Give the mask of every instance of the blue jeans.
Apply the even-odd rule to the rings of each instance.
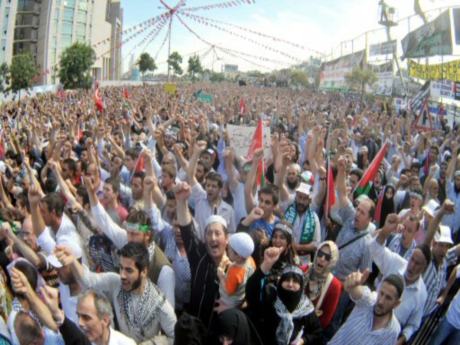
[[[449,323],[446,317],[444,317],[433,336],[431,340],[430,345],[440,345],[444,344],[447,345],[451,345],[458,344],[460,335],[460,329],[455,328],[454,326]]]

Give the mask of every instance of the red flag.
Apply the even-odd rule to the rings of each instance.
[[[96,88],[94,96],[95,104],[95,105],[98,110],[98,111],[102,113],[104,110],[104,106],[102,98],[100,95],[99,90],[99,88]]]
[[[3,160],[5,156],[5,147],[4,145],[3,132],[0,136],[0,159]]]
[[[246,111],[246,105],[244,99],[241,98],[239,103],[240,115],[243,115]]]
[[[263,149],[263,121],[259,118],[258,124],[254,133],[251,144],[248,150],[248,152],[246,157],[248,160],[252,160],[254,156],[254,152],[258,149]],[[264,167],[264,161],[265,160],[261,159],[258,165],[257,172],[257,177],[256,179],[258,187],[265,184]]]
[[[144,156],[141,151],[137,159],[134,171],[137,173],[137,172],[141,172],[145,171],[145,165]]]
[[[356,196],[363,194],[367,195],[369,191],[371,186],[370,184],[374,179],[386,154],[389,147],[388,141],[386,142],[379,151],[372,161],[363,175],[356,188],[355,187]]]
[[[375,209],[374,221],[375,220],[377,224],[377,226],[380,226],[381,220],[381,214],[384,196],[384,194],[385,188],[383,188],[380,193],[378,198],[377,205]]]
[[[331,164],[329,160],[328,164],[327,179],[327,191],[326,200],[325,213],[324,211],[325,216],[327,216],[330,210],[336,202],[335,187],[333,172]]]
[[[63,88],[59,88],[57,91],[57,96],[62,100],[66,99],[65,98],[65,90]]]
[[[130,97],[129,93],[127,88],[123,88],[123,96],[125,99],[129,99]]]

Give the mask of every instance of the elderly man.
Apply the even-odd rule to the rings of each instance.
[[[187,201],[192,191],[190,186],[183,182],[176,185],[175,189],[177,204],[177,218],[190,265],[192,278],[191,295],[190,303],[188,307],[188,312],[192,315],[197,317],[203,322],[206,327],[210,328],[215,305],[218,299],[219,287],[218,283],[217,268],[221,267],[225,269],[229,262],[226,253],[226,249],[228,242],[228,235],[227,224],[224,218],[218,215],[213,215],[208,218],[205,224],[204,243],[199,240],[195,231],[191,215],[188,208]]]
[[[372,221],[375,209],[375,205],[373,201],[368,198],[361,199],[356,209],[353,206],[347,194],[346,185],[346,158],[340,157],[338,161],[338,173],[336,179],[336,186],[338,194],[338,202],[335,203],[331,212],[335,212],[342,222],[342,227],[339,232],[336,242],[340,251],[340,257],[336,266],[334,274],[339,280],[344,281],[348,275],[359,270],[362,272],[367,269],[371,269],[372,262],[369,253],[368,246],[372,239],[371,234],[374,228]],[[342,322],[347,311],[351,309],[352,304],[346,291],[343,291],[331,327],[331,331],[334,332]]]

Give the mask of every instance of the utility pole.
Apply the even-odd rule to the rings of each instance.
[[[169,26],[168,45],[168,51],[167,62],[168,66],[167,77],[168,83],[170,80],[170,66],[169,59],[171,52],[171,44],[172,28],[173,14],[174,14],[173,10],[171,10],[171,14],[169,22]]]
[[[384,0],[379,0],[380,11],[380,15],[379,24],[383,25],[386,29],[387,41],[390,45],[391,40],[392,42],[391,35],[391,27],[398,25],[394,20],[393,16],[395,12],[394,8],[387,5]],[[404,81],[400,67],[399,61],[397,55],[396,49],[393,49],[392,59],[396,64],[401,83],[404,91],[407,95],[408,90]]]

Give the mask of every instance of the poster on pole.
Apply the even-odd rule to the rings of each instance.
[[[450,10],[446,10],[435,19],[432,21],[407,34],[401,42],[403,50],[403,58],[413,58],[428,57],[438,55],[451,55],[453,50],[452,47],[452,34],[450,16]]]
[[[379,43],[370,45],[369,48],[369,56],[385,55],[389,55],[394,53],[395,51],[396,53],[396,40],[391,40],[393,41]]]
[[[231,147],[234,148],[235,154],[242,157],[246,157],[250,145],[255,131],[257,126],[248,126],[232,125],[228,124],[226,129],[230,137]],[[271,150],[270,127],[264,125],[263,130],[264,158],[271,157]]]
[[[368,92],[371,92],[376,95],[384,96],[388,97],[392,95],[393,89],[393,81],[394,77],[393,68],[393,64],[392,60],[387,62],[379,65],[369,65],[370,69],[374,72],[377,78],[376,82],[370,87],[366,88]]]

